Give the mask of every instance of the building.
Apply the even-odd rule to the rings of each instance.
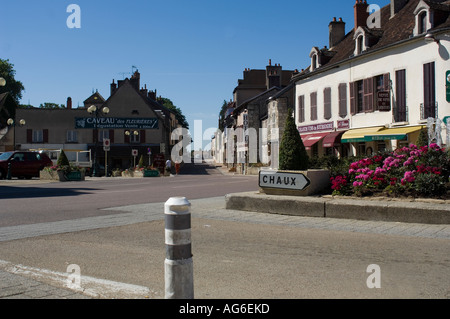
[[[140,86],[140,75],[137,70],[130,79],[120,80],[116,83],[113,79],[109,98],[105,100],[100,93],[96,92],[84,101],[84,106],[73,109],[71,98],[67,98],[66,109],[43,109],[39,108],[23,109],[17,109],[16,118],[25,119],[26,125],[22,127],[16,127],[15,148],[25,150],[65,150],[71,161],[78,151],[91,151],[92,160],[98,164],[104,165],[106,158],[103,143],[105,139],[110,141],[110,149],[107,155],[109,169],[117,168],[122,169],[130,168],[137,163],[143,154],[146,163],[151,163],[156,155],[163,154],[165,158],[169,158],[172,146],[177,142],[171,140],[171,133],[178,125],[175,114],[159,103],[155,91],[150,91]],[[1,144],[9,143],[10,140],[2,139]],[[12,149],[12,145],[5,145],[5,149]]]
[[[269,63],[264,70],[252,69],[245,69],[243,73],[243,79],[238,80],[238,85],[233,92],[233,99],[230,103],[224,125],[225,129],[223,135],[215,137],[215,146],[221,150],[214,153],[222,155],[215,157],[216,161],[219,159],[240,173],[246,173],[249,165],[268,164],[276,165],[269,159],[271,152],[271,139],[277,146],[279,136],[278,135],[269,138],[270,134],[261,134],[260,128],[266,129],[280,123],[284,123],[289,106],[293,107],[293,88],[290,84],[292,76],[295,71],[283,70],[281,64],[273,64],[269,59]],[[272,102],[270,110],[268,104]]]
[[[354,6],[355,25],[349,32],[345,31],[346,23],[340,19],[334,19],[329,25],[329,47],[313,47],[309,55],[311,62],[309,68],[293,76],[295,87],[295,119],[304,143],[311,157],[332,154],[341,156],[369,154],[386,149],[392,150],[410,143],[416,143],[420,131],[428,126],[433,130],[437,122],[438,131],[446,129],[438,123],[445,122],[450,113],[448,94],[447,78],[450,68],[449,60],[450,52],[449,36],[450,32],[450,1],[409,0],[392,0],[390,4],[369,16],[369,4],[365,1],[357,0]]]

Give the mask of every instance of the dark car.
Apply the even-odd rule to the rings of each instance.
[[[11,177],[27,178],[29,179],[33,177],[39,177],[40,171],[44,168],[48,166],[52,166],[53,163],[49,157],[44,153],[33,152],[27,151],[16,151],[14,152],[5,152],[0,155],[0,179],[6,179],[8,172],[8,165],[10,162],[11,173]]]

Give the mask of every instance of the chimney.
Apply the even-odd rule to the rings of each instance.
[[[111,90],[110,94],[113,95],[117,88],[117,84],[114,82],[114,78],[113,81],[111,84],[111,88],[110,92]]]
[[[391,14],[391,18],[401,10],[409,1],[410,0],[391,0],[390,3]]]
[[[334,47],[340,43],[345,37],[346,33],[345,32],[345,21],[344,23],[341,17],[338,22],[336,18],[335,17],[332,22],[329,25],[329,45],[330,49]]]
[[[366,0],[356,0],[356,2],[354,6],[355,26],[355,32],[359,27],[363,27],[367,26],[367,19],[368,19],[370,15],[368,11],[369,5],[368,5]]]
[[[68,97],[67,99],[66,108],[68,109],[72,109],[72,101],[71,97]]]

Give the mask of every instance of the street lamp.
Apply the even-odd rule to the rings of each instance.
[[[2,77],[0,77],[0,87],[2,87],[6,86],[6,80]]]
[[[13,138],[14,152],[16,149],[16,132],[15,127],[16,129],[16,123],[14,119],[10,118],[7,121],[7,125],[10,126],[12,126],[14,131],[13,130],[14,140]],[[26,121],[24,119],[20,119],[22,120],[19,120],[19,126],[21,126],[21,127],[26,125]]]
[[[100,118],[100,111],[105,115],[109,114],[110,110],[108,107],[103,107],[101,110],[94,105],[92,105],[87,109],[88,113],[92,114],[95,116],[96,120],[94,126],[95,137],[94,156],[94,161],[93,176],[97,175],[96,169],[97,163],[97,158],[98,138],[98,127],[97,127],[99,116]],[[107,172],[104,173],[107,175]]]

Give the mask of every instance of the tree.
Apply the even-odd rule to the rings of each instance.
[[[59,105],[55,103],[51,103],[47,102],[43,104],[39,104],[41,105],[38,107],[45,109],[64,109],[67,107],[63,104]]]
[[[70,166],[70,163],[64,151],[65,150],[61,150],[61,152],[58,158],[57,162],[57,166],[61,167],[66,166]]]
[[[422,129],[419,134],[417,142],[417,146],[420,147],[427,146],[429,144],[428,137],[428,130],[426,129]]]
[[[142,155],[141,154],[140,159],[138,163],[138,167],[140,168],[143,168],[144,166],[144,155]]]
[[[309,161],[308,155],[300,135],[296,127],[294,119],[292,116],[292,109],[287,112],[289,113],[285,123],[285,129],[280,146],[279,160],[280,170],[307,170]]]
[[[172,111],[175,113],[175,116],[179,124],[184,128],[189,129],[189,125],[186,119],[181,110],[176,106],[173,103],[170,99],[166,98],[159,98],[158,101],[163,104],[163,106]]]
[[[224,130],[224,122],[229,103],[225,100],[224,99],[219,115],[219,130],[222,131]]]
[[[15,75],[16,71],[13,69],[14,65],[10,63],[8,59],[6,60],[0,59],[0,76],[6,80],[6,86],[0,88],[0,94],[8,92],[14,99],[18,106],[20,100],[22,97],[22,92],[24,88],[23,84],[19,81],[15,81]]]

